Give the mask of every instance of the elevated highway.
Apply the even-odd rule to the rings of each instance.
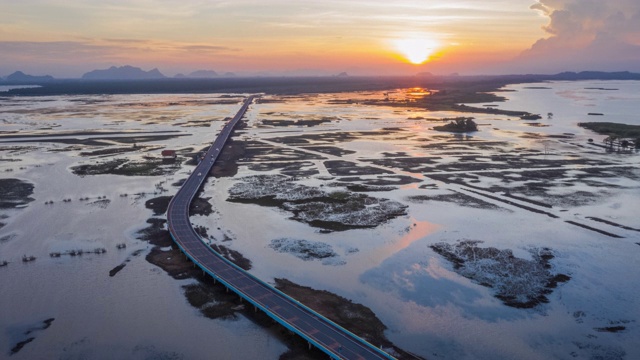
[[[197,166],[172,199],[167,210],[168,227],[173,239],[180,248],[197,266],[269,316],[286,328],[297,334],[327,354],[333,359],[395,359],[391,356],[283,293],[240,268],[209,247],[196,233],[189,220],[189,207],[221,152],[231,133],[243,116],[255,97],[250,95],[245,101],[236,115],[227,123]],[[238,221],[250,221],[250,219],[238,219]]]

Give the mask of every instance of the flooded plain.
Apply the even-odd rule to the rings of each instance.
[[[584,358],[631,359],[640,357],[637,267],[640,257],[640,159],[637,152],[606,152],[602,136],[578,126],[578,122],[607,121],[638,125],[637,107],[640,82],[597,81],[510,85],[498,93],[508,101],[479,105],[541,114],[540,120],[523,120],[514,116],[431,111],[410,106],[415,90],[288,96],[267,95],[248,109],[245,127],[236,131],[223,169],[214,170],[200,195],[212,208],[191,217],[206,242],[232,250],[250,261],[250,272],[271,284],[280,279],[338,295],[370,308],[387,328],[385,336],[398,347],[427,359],[561,359]],[[210,144],[228,116],[233,116],[245,95],[155,95],[0,97],[0,177],[4,201],[0,203],[0,265],[0,320],[0,354],[14,358],[106,359],[115,357],[136,359],[277,358],[288,349],[280,337],[245,316],[209,319],[189,304],[183,287],[198,280],[175,280],[144,259],[154,246],[139,237],[149,218],[163,219],[162,210],[155,214],[148,201],[173,195],[192,168],[193,156]],[[459,134],[432,129],[459,116],[473,116],[479,131]],[[387,98],[404,103],[400,106],[373,105],[368,101]],[[175,149],[177,160],[162,159],[161,151]]]

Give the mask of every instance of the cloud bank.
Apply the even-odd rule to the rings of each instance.
[[[554,72],[566,70],[580,71],[585,70],[618,71],[623,70],[640,71],[640,0],[615,0],[609,1],[587,0],[540,0],[530,7],[548,17],[550,21],[543,29],[549,36],[536,42],[516,59],[515,71],[540,72]]]

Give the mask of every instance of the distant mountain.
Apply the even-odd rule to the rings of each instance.
[[[193,72],[188,75],[189,78],[214,78],[218,76],[218,73],[212,70],[199,70]]]
[[[35,76],[26,74],[21,71],[17,71],[10,75],[5,78],[5,82],[16,83],[27,84],[47,82],[54,80],[52,76],[47,75],[43,76]]]
[[[231,72],[227,72],[222,75],[225,77],[235,77],[236,75],[235,73]]]
[[[102,70],[95,70],[85,73],[82,77],[82,79],[89,80],[136,80],[159,79],[167,78],[156,68],[149,71],[145,71],[139,68],[126,65],[128,66],[117,67],[113,66],[108,69]]]
[[[180,73],[175,75],[174,78],[179,79],[210,79],[219,77],[219,75],[216,71],[210,70],[199,70],[190,73],[187,75]],[[227,76],[226,73],[225,76]]]
[[[437,75],[427,72],[416,73],[417,77],[431,77],[451,81],[460,81],[484,79],[500,81],[507,83],[527,83],[545,81],[569,81],[592,80],[640,80],[640,73],[635,73],[627,71],[615,72],[593,71],[572,72],[568,71],[555,74],[522,74],[500,75],[468,75],[464,76],[457,73],[452,73],[448,75]]]
[[[181,79],[187,79],[185,78],[194,79],[208,79],[215,78],[219,77],[219,75],[216,71],[210,70],[199,70],[190,73],[187,75],[180,73],[175,75],[174,78]]]
[[[347,77],[349,76],[347,72],[342,72],[336,75],[338,77]]]

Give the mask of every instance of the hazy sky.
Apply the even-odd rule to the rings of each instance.
[[[77,77],[92,69],[129,64],[148,70],[157,66],[166,76],[205,69],[242,74],[336,74],[343,71],[353,74],[412,74],[425,71],[441,74],[456,72],[463,74],[484,73],[553,72],[568,70],[640,70],[640,0],[450,0],[444,1],[364,0],[296,0],[233,0],[0,0],[0,77],[19,69],[34,74],[49,74],[59,77]]]

